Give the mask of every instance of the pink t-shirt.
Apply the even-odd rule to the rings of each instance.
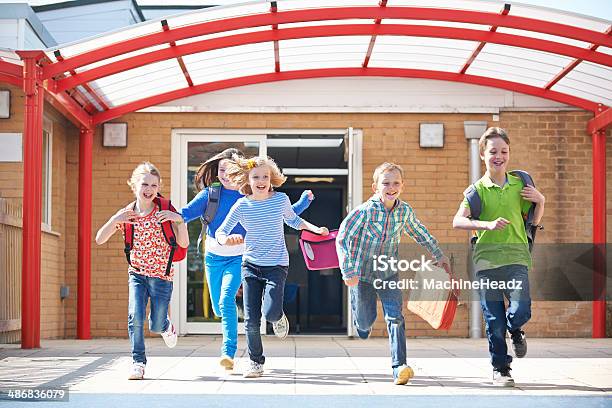
[[[127,271],[147,276],[172,281],[174,273],[174,267],[172,266],[168,277],[165,274],[171,248],[165,240],[162,230],[161,225],[156,216],[159,210],[156,206],[148,215],[136,218],[133,225],[133,246],[130,255],[131,265]]]

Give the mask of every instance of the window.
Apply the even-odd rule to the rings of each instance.
[[[45,117],[43,122],[42,159],[42,223],[49,228],[51,225],[52,187],[52,128],[53,130],[52,122]]]

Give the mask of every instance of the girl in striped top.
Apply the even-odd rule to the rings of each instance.
[[[288,271],[289,258],[285,243],[283,223],[295,229],[307,229],[315,233],[325,235],[329,233],[327,228],[314,226],[296,215],[286,194],[273,191],[273,187],[280,187],[287,179],[270,157],[258,157],[247,159],[236,157],[226,168],[226,176],[234,184],[240,186],[240,192],[246,196],[236,201],[223,222],[216,232],[215,237],[219,245],[233,245],[242,242],[242,236],[237,237],[230,232],[239,222],[247,232],[244,238],[245,249],[242,265],[243,299],[244,303],[246,339],[250,360],[242,376],[249,378],[260,377],[263,373],[263,365],[265,361],[260,333],[260,324],[262,312],[266,320],[272,322],[275,333],[282,338],[288,334],[289,326],[287,319],[283,312],[283,302],[284,286]]]

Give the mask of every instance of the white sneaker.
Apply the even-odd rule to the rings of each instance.
[[[219,364],[227,370],[233,370],[234,366],[234,360],[230,357],[226,355],[222,355],[220,359]]]
[[[243,377],[246,378],[254,378],[261,377],[263,374],[263,365],[253,361],[249,359],[249,362],[243,373]]]
[[[177,334],[174,326],[172,322],[170,321],[169,325],[166,331],[161,333],[162,338],[163,338],[165,343],[169,348],[173,348],[176,346],[177,342]]]
[[[514,379],[510,376],[510,367],[498,370],[496,368],[493,372],[493,382],[492,380],[493,385],[504,387],[514,387],[515,385]]]
[[[278,338],[283,339],[287,337],[289,332],[289,323],[287,318],[285,314],[283,312],[283,314],[279,321],[272,323],[274,333]]]
[[[145,368],[145,364],[144,363],[140,363],[134,362],[131,367],[129,373],[128,379],[131,380],[142,380],[144,377]]]

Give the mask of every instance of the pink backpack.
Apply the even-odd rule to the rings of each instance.
[[[331,230],[327,236],[318,235],[307,230],[302,230],[299,242],[304,258],[306,265],[309,270],[318,270],[334,268],[339,268],[339,263],[336,251],[335,242],[338,230]]]

